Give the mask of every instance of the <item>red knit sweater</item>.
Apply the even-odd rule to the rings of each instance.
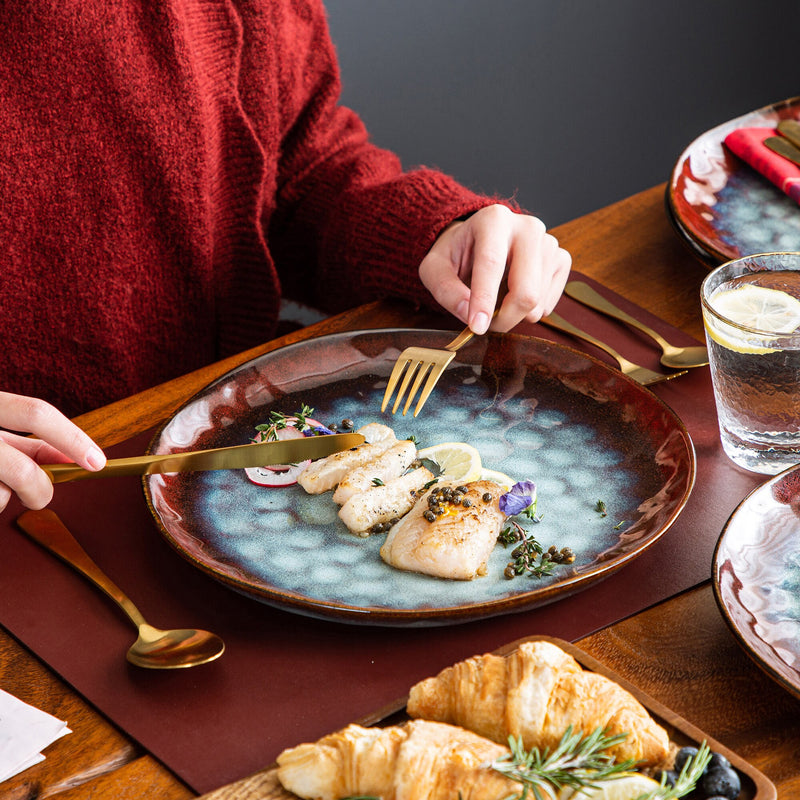
[[[321,3],[310,0],[162,0],[99,2],[93,0],[25,1],[0,8],[0,388],[46,398],[71,414],[101,405],[265,340],[273,334],[282,293],[335,309],[389,294],[419,300],[418,264],[442,227],[451,219],[489,203],[438,172],[422,169],[403,174],[396,157],[373,146],[357,116],[337,104],[339,77]]]

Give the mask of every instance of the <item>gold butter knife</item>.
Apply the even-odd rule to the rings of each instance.
[[[322,457],[363,444],[365,440],[363,435],[358,433],[316,435],[302,438],[263,442],[189,452],[129,457],[108,460],[105,467],[98,471],[92,472],[71,463],[40,465],[54,484],[78,479],[226,469],[238,469],[280,464],[291,464]]]

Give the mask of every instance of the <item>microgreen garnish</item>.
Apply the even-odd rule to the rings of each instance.
[[[385,484],[383,480],[377,477],[376,477],[372,479],[372,485],[377,487],[380,486],[384,486]]]
[[[291,416],[278,411],[270,411],[269,421],[255,426],[259,434],[258,441],[275,441],[278,437],[278,431],[291,426],[295,428],[306,436],[334,434],[333,430],[321,424],[311,425],[308,418],[314,413],[314,409],[303,403],[301,408]]]
[[[625,525],[626,521],[627,520],[622,520],[616,524],[613,529],[615,530],[619,530]]]
[[[617,763],[607,751],[624,740],[628,734],[607,736],[601,727],[584,737],[579,733],[574,733],[570,725],[551,754],[547,747],[542,751],[535,747],[527,752],[520,738],[509,737],[510,753],[492,762],[489,766],[506,777],[521,784],[523,789],[513,800],[526,800],[532,794],[536,800],[550,800],[552,793],[549,789],[567,786],[577,790],[596,787],[598,783],[615,778],[633,769],[635,762],[630,760]]]
[[[606,504],[603,500],[598,500],[595,506],[595,511],[599,513],[604,518],[607,514],[607,509]]]

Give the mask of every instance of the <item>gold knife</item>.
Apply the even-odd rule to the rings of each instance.
[[[236,469],[281,464],[291,464],[322,457],[363,444],[365,440],[363,435],[358,433],[329,434],[188,452],[109,459],[104,468],[95,472],[84,469],[72,463],[40,465],[53,483],[90,478],[227,469]]]

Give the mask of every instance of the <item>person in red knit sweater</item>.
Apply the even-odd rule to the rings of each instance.
[[[0,9],[0,188],[0,288],[3,343],[0,358],[0,510],[15,492],[26,506],[39,508],[51,501],[52,487],[37,463],[69,460],[94,470],[103,466],[105,455],[68,417],[118,399],[272,338],[283,296],[332,311],[387,296],[440,306],[478,333],[484,333],[501,298],[493,329],[505,332],[523,320],[536,321],[553,308],[565,283],[571,259],[540,222],[508,201],[477,195],[439,171],[423,167],[404,171],[396,155],[374,146],[357,114],[339,104],[340,78],[321,0],[164,0],[154,3],[100,3],[72,0],[52,4],[31,0]]]

